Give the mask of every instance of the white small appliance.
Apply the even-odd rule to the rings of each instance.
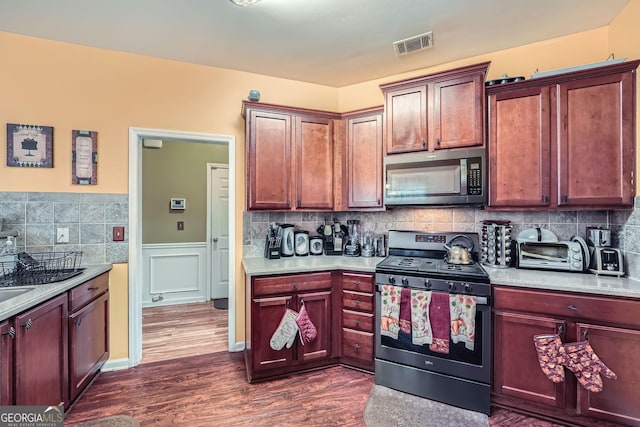
[[[282,230],[281,253],[281,257],[289,257],[294,255],[295,248],[294,237],[294,224],[281,224],[280,226]]]
[[[310,238],[309,249],[310,255],[322,255],[323,253],[323,244],[324,240],[322,236],[314,236]]]
[[[295,256],[305,256],[309,255],[309,235],[308,231],[295,231]]]

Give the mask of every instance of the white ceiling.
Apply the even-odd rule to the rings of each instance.
[[[239,70],[338,87],[427,67],[477,55],[605,26],[622,10],[629,0],[303,0],[264,0],[250,7],[242,8],[221,0],[0,0],[0,30],[25,35],[193,63]],[[400,57],[395,56],[392,42],[433,30],[433,48]]]

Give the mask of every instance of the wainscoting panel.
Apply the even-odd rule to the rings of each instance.
[[[142,251],[143,261],[143,272],[144,282],[142,300],[143,307],[188,303],[206,301],[206,243],[197,243],[153,244],[143,245]]]

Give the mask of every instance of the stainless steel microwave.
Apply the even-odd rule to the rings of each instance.
[[[478,206],[486,203],[486,175],[485,148],[475,148],[460,150],[448,150],[432,152],[421,152],[398,154],[386,156],[384,163],[385,181],[384,202],[386,206],[406,206],[471,205]]]

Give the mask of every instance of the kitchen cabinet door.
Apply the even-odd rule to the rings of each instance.
[[[391,154],[415,151],[426,151],[428,147],[428,138],[427,107],[428,89],[426,83],[415,87],[394,89],[385,92],[386,136],[386,154]]]
[[[484,72],[476,72],[455,78],[437,81],[433,82],[433,94],[434,98],[433,109],[434,149],[448,149],[484,145],[484,122],[485,118],[484,109]]]
[[[249,109],[246,125],[247,145],[247,166],[248,172],[247,195],[247,209],[252,210],[285,210],[291,208],[292,199],[291,195],[292,189],[292,115],[283,113]]]
[[[15,341],[15,405],[56,405],[63,403],[66,407],[69,402],[68,373],[68,297],[65,293],[15,317],[16,336]]]
[[[496,310],[494,314],[494,370],[493,391],[500,395],[512,397],[535,403],[557,408],[565,408],[565,383],[555,383],[548,379],[540,368],[536,350],[532,339],[534,335],[543,334],[554,334],[567,329],[563,320],[540,316]]]
[[[252,305],[251,346],[252,367],[254,371],[290,366],[293,361],[293,347],[287,349],[286,347],[280,350],[273,350],[270,345],[271,338],[278,327],[283,315],[288,307],[291,307],[294,301],[292,295],[279,296],[262,298],[254,298]]]
[[[298,311],[304,305],[309,316],[317,331],[317,336],[315,340],[303,344],[298,338],[296,341],[298,355],[297,359],[303,362],[331,357],[333,351],[332,346],[332,294],[330,289],[326,291],[309,293],[302,293],[298,295]]]
[[[13,384],[14,376],[14,366],[13,357],[15,330],[12,322],[5,320],[0,323],[0,405],[7,406],[14,404]]]
[[[295,165],[296,187],[296,209],[331,209],[333,205],[333,138],[333,125],[331,119],[309,116],[295,116],[295,154],[296,160]]]
[[[559,206],[632,206],[635,192],[633,175],[635,171],[635,72],[621,73],[566,82],[558,85],[558,124]]]
[[[489,135],[488,148],[489,170],[489,205],[493,207],[544,207],[550,204],[550,135],[549,87],[538,87],[489,95],[488,118]]]
[[[617,376],[616,380],[609,379],[601,375],[603,383],[603,391],[596,393],[591,393],[578,384],[577,389],[578,413],[592,417],[626,425],[640,425],[640,407],[638,403],[640,382],[640,368],[636,355],[640,354],[640,330],[600,326],[589,324],[577,323],[577,334],[580,339],[588,338],[590,345],[598,356]]]
[[[383,162],[383,141],[382,112],[368,116],[347,119],[347,163],[348,209],[382,208]]]
[[[109,356],[108,309],[108,293],[105,293],[69,316],[69,337],[70,349],[69,356],[70,400],[73,401],[79,394],[92,380]]]

